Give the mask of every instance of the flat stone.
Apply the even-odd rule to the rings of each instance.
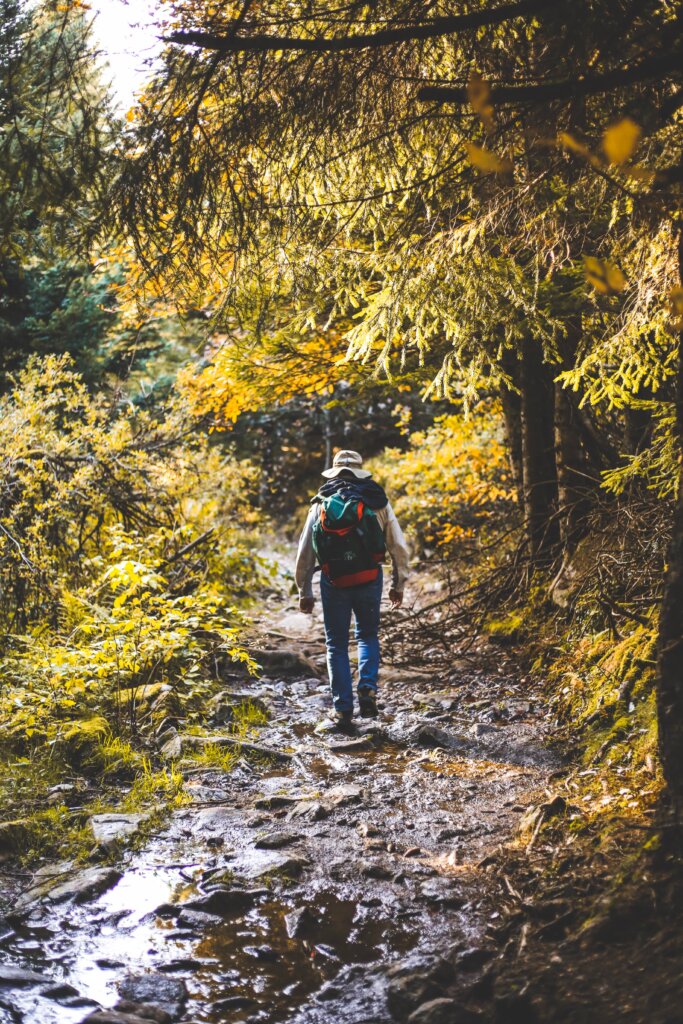
[[[330,810],[318,801],[302,801],[295,804],[287,816],[287,820],[295,820],[299,818],[306,818],[312,821],[321,821],[330,816]]]
[[[281,832],[283,833],[274,832],[263,836],[257,839],[254,846],[259,849],[274,850],[288,846],[301,841],[302,837],[300,834]]]
[[[250,889],[233,888],[229,889],[217,889],[206,895],[189,901],[184,905],[181,914],[187,909],[195,911],[200,911],[206,914],[215,914],[220,915],[243,911],[268,894],[268,890],[262,888]]]
[[[328,748],[334,753],[360,753],[371,749],[373,745],[371,737],[367,736],[331,741]]]
[[[6,964],[0,964],[0,986],[7,986],[14,987],[40,985],[52,983],[53,979],[33,971]]]
[[[360,802],[364,793],[360,786],[350,784],[334,787],[325,794],[324,799],[327,804],[334,807],[339,807]]]
[[[184,982],[180,979],[175,979],[158,972],[151,972],[141,975],[129,975],[120,982],[118,989],[122,998],[135,1003],[150,1003],[164,1011],[173,1019],[180,1017],[187,998],[187,990]]]
[[[140,1003],[127,1000],[120,1000],[114,1008],[118,1012],[140,1017],[146,1020],[156,1022],[156,1024],[171,1024],[173,1018],[169,1013],[159,1006],[148,1003]]]
[[[95,815],[90,819],[90,824],[95,840],[99,843],[104,845],[120,841],[129,838],[135,834],[143,823],[151,818],[153,812],[148,813],[111,813]]]
[[[200,930],[211,927],[221,922],[222,918],[219,914],[211,913],[204,911],[188,909],[183,909],[177,919],[177,927],[182,928],[198,929]]]
[[[116,885],[122,876],[121,872],[111,867],[103,868],[89,868],[79,872],[49,890],[47,895],[50,902],[58,903],[70,900],[77,902],[85,902],[101,894]]]

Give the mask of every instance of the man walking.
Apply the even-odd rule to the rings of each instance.
[[[389,598],[393,608],[401,607],[408,570],[409,555],[404,536],[383,489],[362,466],[362,456],[357,452],[345,450],[337,453],[332,466],[321,474],[328,480],[315,497],[299,542],[295,572],[301,610],[311,614],[314,604],[312,582],[316,564],[321,567],[321,594],[327,649],[327,663],[338,729],[347,732],[353,729],[353,686],[349,654],[349,635],[352,612],[355,618],[355,634],[358,645],[358,689],[359,709],[362,717],[375,717],[380,655],[378,634],[383,580],[382,563],[386,550],[391,557],[393,572]]]

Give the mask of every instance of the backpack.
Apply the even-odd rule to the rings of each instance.
[[[313,549],[323,573],[334,586],[343,588],[369,583],[378,578],[380,564],[385,560],[386,548],[382,529],[374,512],[357,496],[343,498],[339,493],[326,497],[317,496],[314,500],[320,507],[312,528]]]

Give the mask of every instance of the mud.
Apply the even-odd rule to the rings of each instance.
[[[304,656],[287,662],[287,673],[278,678],[274,657],[266,675],[247,689],[268,707],[271,721],[254,736],[256,742],[294,755],[285,764],[244,757],[232,773],[193,770],[188,785],[194,803],[176,813],[141,851],[124,855],[106,890],[81,902],[54,903],[47,895],[8,915],[9,927],[0,931],[0,962],[45,977],[16,984],[0,975],[0,1024],[77,1024],[97,1007],[115,1007],[122,994],[154,992],[137,1001],[164,1005],[173,1019],[187,1021],[313,1024],[392,1020],[386,994],[405,972],[444,970],[462,951],[476,949],[486,962],[487,935],[498,917],[483,867],[487,853],[514,834],[523,811],[557,765],[545,745],[545,719],[520,682],[459,667],[441,679],[384,667],[379,721],[359,721],[356,749],[334,749],[339,737],[328,732],[330,705],[318,622],[296,614],[269,614],[263,623],[269,649],[278,646]],[[140,976],[149,975],[150,989],[140,988]]]

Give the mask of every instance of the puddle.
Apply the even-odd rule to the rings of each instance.
[[[195,953],[198,958],[210,958],[217,965],[206,972],[199,971],[195,976],[196,995],[201,997],[201,1002],[215,1005],[193,1013],[196,1020],[219,1023],[226,1019],[219,1000],[239,996],[249,1001],[245,1008],[232,1010],[230,1020],[241,1021],[252,1018],[255,1010],[259,1008],[268,1015],[261,1018],[273,1022],[284,1020],[327,980],[332,979],[345,964],[366,964],[411,951],[419,940],[416,928],[369,914],[352,900],[345,900],[329,892],[318,895],[315,899],[289,904],[276,899],[268,901],[239,919],[212,929],[196,947]],[[305,920],[297,937],[288,936],[285,916],[296,909],[303,912]]]

